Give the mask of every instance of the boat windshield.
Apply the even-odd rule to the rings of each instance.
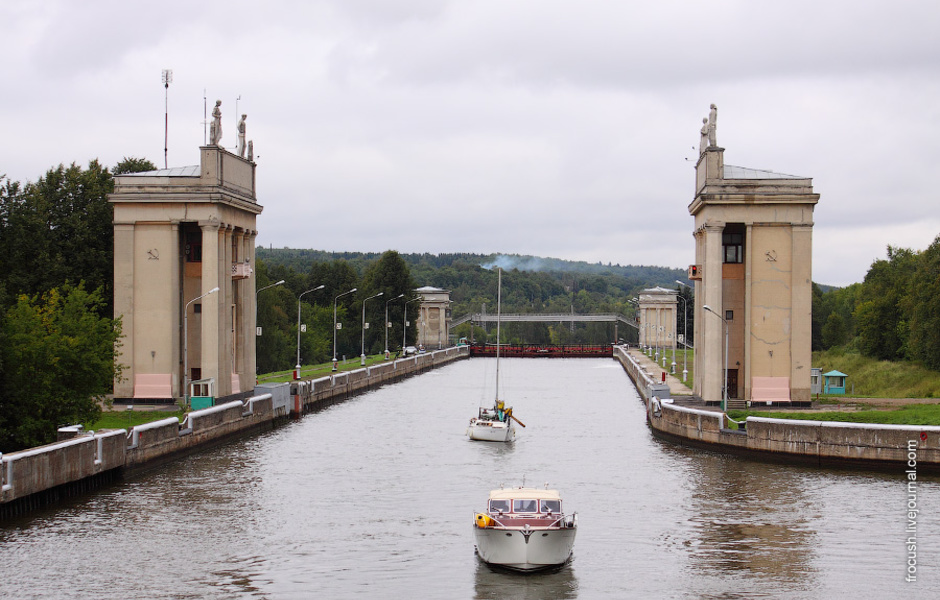
[[[513,513],[536,513],[538,504],[536,500],[532,499],[513,499]]]
[[[503,500],[490,500],[489,507],[491,513],[508,513],[510,509],[510,504],[509,500],[501,499]]]
[[[541,500],[540,512],[547,513],[552,513],[559,514],[561,511],[561,500]]]

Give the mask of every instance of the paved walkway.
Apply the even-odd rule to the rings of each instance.
[[[903,398],[899,399],[879,398],[864,398],[846,397],[840,399],[838,404],[820,404],[814,401],[811,407],[792,407],[800,412],[853,411],[859,410],[861,405],[868,405],[876,409],[893,409],[912,404],[940,404],[940,398]],[[662,381],[662,373],[666,371],[666,382],[669,386],[671,395],[675,398],[689,396],[688,400],[701,400],[692,396],[692,390],[681,381],[681,370],[677,370],[677,377],[669,373],[672,364],[667,357],[667,366],[665,370],[661,365],[656,363],[641,350],[637,348],[630,348],[628,351],[632,357],[644,367],[656,381]],[[760,410],[765,408],[769,411],[790,410],[788,406],[776,405],[772,407],[756,406],[752,410]],[[691,379],[687,382],[691,385]],[[677,369],[682,365],[677,365]]]
[[[653,378],[657,382],[662,381],[662,372],[666,373],[666,382],[669,386],[670,392],[673,397],[682,396],[692,396],[692,390],[681,381],[681,369],[677,371],[678,377],[673,375],[668,371],[671,369],[671,362],[667,357],[667,367],[664,369],[661,365],[656,363],[638,348],[630,348],[628,352]],[[690,379],[687,383],[692,383]],[[678,369],[680,365],[676,365]]]

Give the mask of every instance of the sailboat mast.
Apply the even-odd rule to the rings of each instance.
[[[499,391],[499,369],[500,347],[501,301],[501,269],[498,268],[498,281],[497,304],[497,340],[496,363],[496,399],[498,403]]]

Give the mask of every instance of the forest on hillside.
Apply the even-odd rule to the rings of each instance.
[[[646,288],[657,286],[677,288],[676,279],[685,280],[686,272],[676,269],[595,264],[529,256],[457,253],[445,254],[395,254],[406,266],[417,287],[430,286],[451,291],[453,321],[472,313],[496,313],[497,266],[503,269],[502,310],[507,313],[617,314],[632,320],[634,312],[630,299]],[[364,275],[383,255],[350,252],[334,253],[313,250],[269,249],[257,248],[255,262],[267,281],[296,280],[295,286],[311,288],[326,283],[329,289],[339,289],[323,269],[327,264],[332,271],[341,270],[346,274],[347,290],[356,287],[356,277]],[[635,342],[638,336],[630,327],[603,323],[575,324],[561,322],[552,324],[540,323],[514,323],[505,325],[505,341],[536,343],[610,343],[617,338]],[[454,338],[462,336],[485,342],[494,332],[464,323],[453,330]],[[402,330],[392,318],[393,313],[401,314],[401,307],[393,307],[390,312],[393,333]],[[691,336],[693,328],[691,297],[687,299],[690,310],[687,320]],[[683,288],[681,293],[688,295],[688,288]]]
[[[814,284],[813,297],[813,350],[823,350],[840,347],[878,360],[915,362],[940,372],[940,235],[925,251],[918,251],[888,246],[886,259],[874,261],[863,282],[825,292]]]
[[[572,312],[607,312],[631,315],[633,311],[625,304],[642,289],[657,286],[676,288],[676,280],[686,281],[685,270],[646,266],[625,266],[519,255],[456,253],[424,254],[400,254],[418,286],[431,286],[449,290],[453,303],[453,314],[457,316],[479,311],[485,302],[492,309],[495,305],[495,267],[500,267],[507,273],[504,283],[503,308],[508,312]],[[341,261],[360,275],[382,255],[374,253],[332,252],[313,250],[257,248],[256,259],[280,273],[282,268],[297,273],[307,273],[313,264]]]

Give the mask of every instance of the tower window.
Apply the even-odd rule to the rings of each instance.
[[[725,229],[722,235],[723,262],[732,264],[743,263],[744,232],[742,227],[733,225],[729,225]]]
[[[185,252],[186,262],[202,262],[202,234],[200,230],[196,232],[187,232],[185,237],[186,241],[185,248]]]

